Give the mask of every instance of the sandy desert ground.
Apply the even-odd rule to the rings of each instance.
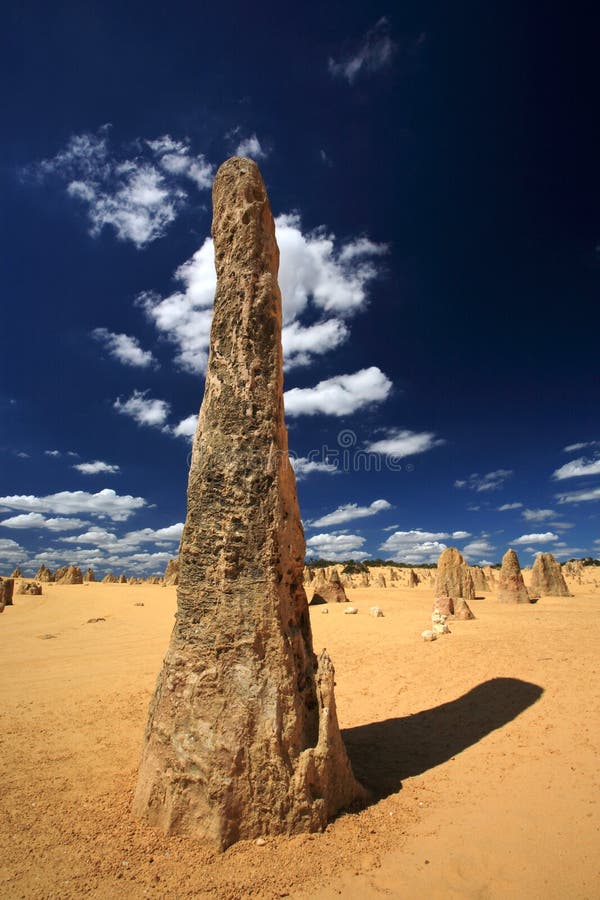
[[[373,803],[361,812],[342,815],[320,834],[266,840],[264,847],[244,841],[220,855],[187,838],[165,838],[133,820],[129,812],[149,700],[168,640],[175,606],[175,587],[95,584],[76,586],[49,585],[41,597],[17,596],[0,618],[0,896],[4,898],[90,897],[231,898],[499,898],[600,898],[600,593],[587,584],[573,586],[573,598],[544,598],[532,606],[500,606],[489,594],[473,603],[476,621],[453,623],[452,634],[428,645],[418,635],[428,625],[433,593],[430,589],[359,589],[347,591],[360,614],[346,617],[342,605],[311,608],[316,650],[326,645],[336,665],[338,714],[356,774],[373,792]],[[386,616],[375,620],[367,612],[374,602],[382,606]]]

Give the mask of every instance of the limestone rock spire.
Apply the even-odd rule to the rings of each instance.
[[[269,202],[259,170],[252,160],[234,157],[220,166],[213,188],[213,233],[217,281],[205,391],[193,446],[187,497],[187,514],[179,554],[178,608],[173,633],[151,705],[133,811],[164,831],[193,833],[223,849],[238,839],[322,829],[331,816],[364,794],[353,776],[339,730],[333,691],[333,666],[325,653],[316,661],[303,578],[305,546],[284,420],[281,333],[281,298],[277,280],[279,256]]]

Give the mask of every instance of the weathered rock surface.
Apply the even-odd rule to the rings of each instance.
[[[563,575],[560,564],[551,553],[540,553],[535,560],[532,570],[529,591],[531,596],[537,598],[543,595],[565,597],[571,596]]]
[[[49,583],[54,581],[54,577],[50,569],[43,564],[42,564],[38,570],[37,574],[35,576],[35,581],[45,583]]]
[[[316,605],[320,603],[327,603],[348,602],[348,598],[337,572],[334,574],[338,577],[333,577],[326,579],[323,574],[319,571],[312,583],[312,590],[311,605]]]
[[[449,596],[442,596],[435,599],[433,604],[432,611],[432,615],[438,614],[443,616],[461,620],[466,620],[475,619],[475,616],[466,601],[462,598],[453,598]]]
[[[102,578],[101,583],[118,583],[118,577],[111,572],[109,572]]]
[[[13,604],[14,580],[11,576],[11,578],[0,578],[0,613],[4,610],[5,606],[9,606]]]
[[[411,569],[408,576],[408,588],[415,588],[419,585],[420,579],[416,572],[412,569]]]
[[[34,581],[22,581],[18,588],[17,594],[24,595],[42,595],[42,585]]]
[[[93,570],[89,567],[84,577],[84,581],[86,582],[90,582],[92,583],[96,581],[95,575]]]
[[[434,591],[436,596],[448,596],[455,600],[460,597],[468,601],[475,600],[475,591],[470,570],[461,553],[455,548],[448,548],[442,552],[438,561],[438,565]]]
[[[496,593],[497,600],[504,603],[529,603],[530,599],[529,594],[524,582],[517,553],[513,549],[509,549],[503,556]]]
[[[163,578],[163,583],[169,586],[178,585],[179,579],[179,557],[174,558],[169,560],[167,564]]]
[[[151,705],[134,804],[134,813],[169,833],[186,831],[223,849],[238,839],[321,830],[331,816],[364,794],[352,774],[338,726],[333,688],[335,672],[327,654],[314,655],[303,573],[305,547],[283,413],[280,289],[277,284],[278,251],[267,194],[255,162],[234,157],[219,168],[213,190],[213,230],[217,282],[205,392],[194,442],[189,476],[187,514],[179,554],[178,609],[173,633]]]
[[[10,577],[14,579],[19,579],[25,577],[22,572],[19,566],[16,566],[12,573]]]
[[[478,566],[470,566],[469,568],[472,578],[474,586],[476,592],[483,591],[489,591],[490,589],[489,582],[483,569]]]
[[[67,567],[66,566],[62,567],[55,572],[54,579],[55,583],[66,584],[74,584],[78,585],[83,584],[83,578],[82,573],[79,567],[72,565]]]

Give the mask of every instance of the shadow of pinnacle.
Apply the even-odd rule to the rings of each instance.
[[[390,719],[344,730],[343,737],[355,776],[373,794],[373,799],[378,800],[400,790],[402,779],[422,773],[446,761],[512,720],[539,699],[544,689],[535,684],[511,678],[494,678],[479,685],[457,699],[407,717]]]

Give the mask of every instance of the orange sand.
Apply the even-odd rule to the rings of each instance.
[[[357,775],[374,791],[374,802],[362,812],[341,816],[321,834],[267,840],[264,847],[242,841],[220,856],[188,838],[165,838],[133,820],[129,810],[149,700],[168,640],[175,603],[175,588],[96,584],[81,586],[44,585],[43,597],[18,596],[0,617],[0,897],[189,898],[291,897],[296,898],[506,898],[557,900],[600,897],[600,775],[600,595],[588,585],[574,586],[575,598],[545,598],[533,606],[496,605],[491,595],[472,604],[478,620],[452,624],[452,634],[428,645],[418,637],[428,623],[433,591],[390,588],[347,591],[359,614],[345,617],[342,605],[311,609],[316,650],[326,645],[336,665],[338,714]],[[385,618],[369,618],[368,607],[381,604]]]

